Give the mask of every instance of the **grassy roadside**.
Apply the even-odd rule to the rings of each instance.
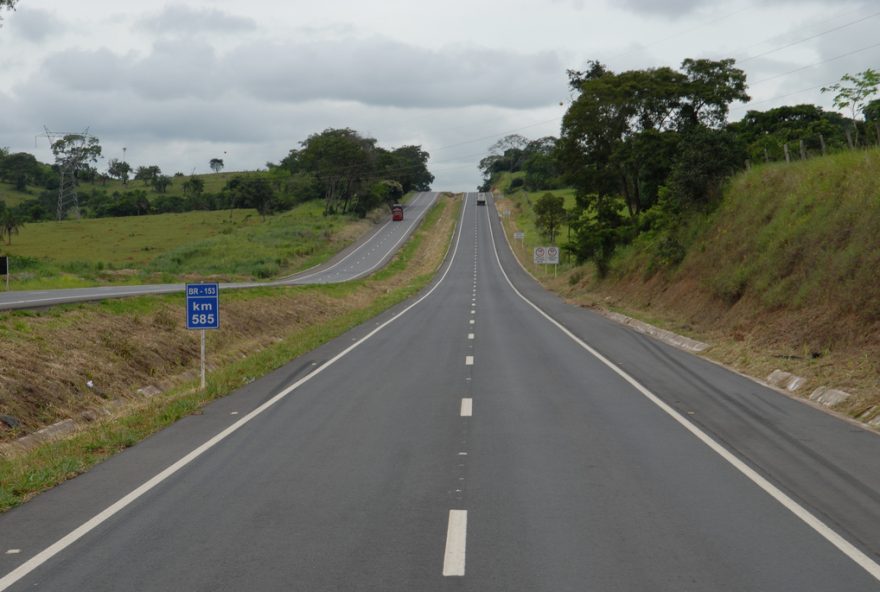
[[[146,298],[62,307],[42,313],[11,313],[0,316],[0,337],[17,345],[0,351],[0,368],[19,370],[0,386],[0,413],[9,413],[15,391],[8,391],[10,383],[22,386],[44,375],[39,392],[27,392],[28,406],[16,408],[20,416],[30,408],[29,429],[44,425],[63,417],[92,417],[72,437],[43,444],[24,452],[9,444],[0,447],[0,511],[16,506],[37,493],[81,473],[102,460],[199,409],[209,401],[225,395],[249,381],[330,340],[418,292],[431,281],[447,250],[460,208],[460,199],[441,198],[391,264],[370,278],[340,285],[273,288],[230,292],[223,294],[224,320],[220,331],[209,334],[210,361],[219,367],[208,374],[208,388],[203,393],[194,390],[197,341],[180,326],[180,298],[168,297]],[[132,395],[143,384],[160,384],[165,392],[147,399]],[[94,333],[84,336],[83,327],[97,325],[110,339]],[[96,412],[107,408],[108,400],[117,402],[112,418]],[[103,368],[93,367],[101,352],[108,358]],[[81,345],[78,355],[69,353],[74,342]],[[6,441],[20,434],[0,432]],[[92,379],[94,389],[83,386]]]

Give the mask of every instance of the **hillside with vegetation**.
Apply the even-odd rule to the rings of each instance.
[[[724,187],[716,210],[688,217],[677,229],[683,254],[675,265],[661,262],[665,239],[662,233],[647,232],[617,250],[605,273],[600,275],[594,262],[580,262],[572,255],[560,265],[558,277],[529,265],[530,247],[549,242],[536,222],[535,206],[545,192],[505,191],[498,208],[511,210],[508,231],[525,230],[524,248],[514,245],[522,261],[546,285],[576,304],[623,313],[712,344],[706,355],[762,379],[778,368],[808,379],[803,392],[829,384],[857,395],[839,410],[867,420],[880,414],[880,284],[875,277],[880,261],[880,149],[839,153],[802,162],[761,164],[734,176]],[[558,231],[563,245],[568,228],[563,224]],[[508,186],[512,177],[500,177]]]
[[[614,73],[595,62],[584,72],[569,72],[576,97],[564,118],[561,137],[533,140],[511,135],[495,144],[480,164],[485,188],[501,192],[500,213],[509,212],[508,231],[524,230],[526,238],[515,247],[525,264],[546,284],[578,304],[620,311],[713,344],[707,355],[761,378],[778,368],[809,379],[804,390],[829,384],[857,395],[839,410],[864,418],[880,416],[880,283],[874,277],[880,258],[880,100],[876,99],[880,76],[870,69],[830,87],[837,107],[850,112],[850,118],[812,105],[783,106],[763,112],[750,110],[738,123],[726,122],[730,104],[747,100],[745,78],[732,61],[685,60],[680,72],[669,68]],[[564,254],[557,279],[530,264],[530,247],[557,243]]]

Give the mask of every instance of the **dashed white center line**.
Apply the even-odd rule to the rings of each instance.
[[[19,549],[10,549],[6,551],[6,553],[7,555],[18,554],[22,551]]]
[[[468,335],[468,339],[471,340],[473,340],[475,338],[475,334],[473,333],[469,333]]]
[[[472,366],[474,363],[474,356],[466,356],[465,363],[468,366]]]
[[[473,319],[472,318],[469,322],[469,324],[475,324],[475,320]]]
[[[472,402],[472,398],[462,398],[460,412],[461,417],[472,417],[472,411],[473,407]]]
[[[467,510],[450,510],[449,515],[446,544],[444,557],[443,572],[443,576],[465,576],[466,545],[467,519]]]

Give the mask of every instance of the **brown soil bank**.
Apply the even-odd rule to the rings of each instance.
[[[577,268],[553,287],[576,302],[623,308],[631,314],[714,344],[709,356],[761,378],[777,367],[810,379],[798,392],[808,394],[819,385],[829,385],[857,395],[836,410],[867,419],[880,415],[880,410],[880,356],[880,151],[852,152],[804,162],[759,166],[731,180],[720,208],[709,217],[693,222],[686,258],[675,268],[649,273],[655,245],[647,239],[620,252],[609,278],[600,282]]]

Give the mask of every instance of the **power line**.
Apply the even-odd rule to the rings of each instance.
[[[755,86],[770,81],[820,65],[824,64],[875,48],[880,47],[880,42],[872,45],[855,50],[811,64],[786,72],[769,77],[750,84],[750,87]]]
[[[443,150],[486,140],[502,137],[518,131],[557,121],[561,121],[562,117],[561,116],[538,122],[494,134],[452,144],[436,148],[435,151]]]
[[[743,59],[738,61],[739,64],[753,60],[794,46],[817,38],[825,35],[865,21],[874,17],[880,16],[880,11],[874,13],[844,24],[807,37],[767,51]]]

